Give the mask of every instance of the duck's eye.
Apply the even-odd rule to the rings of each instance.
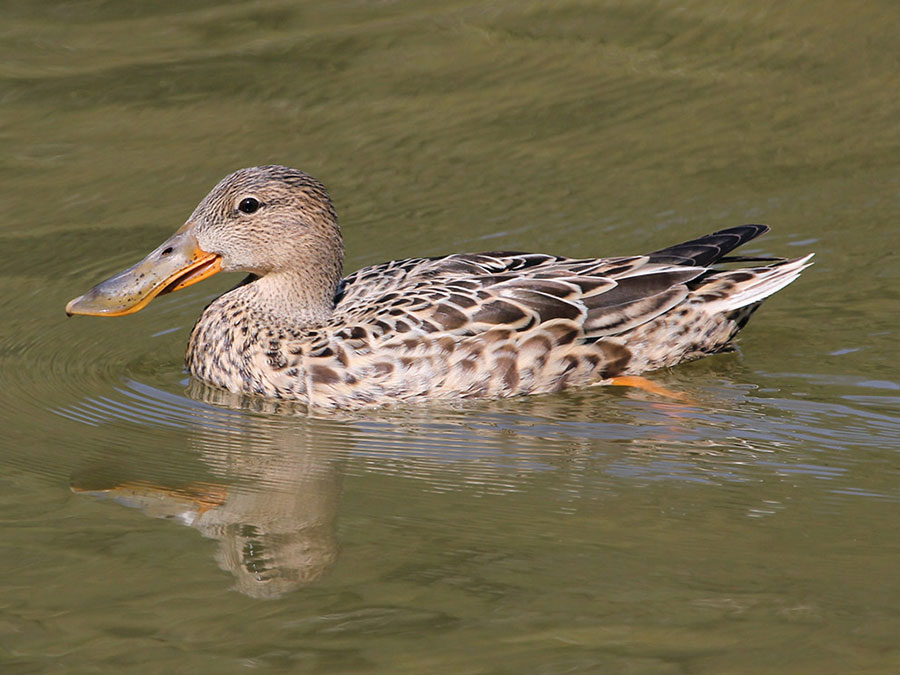
[[[242,212],[246,214],[251,214],[257,211],[260,206],[260,202],[257,199],[250,197],[243,199],[239,204],[238,209]]]

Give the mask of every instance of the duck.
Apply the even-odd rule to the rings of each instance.
[[[545,394],[576,387],[646,382],[641,374],[732,349],[733,340],[763,300],[793,282],[810,264],[811,254],[796,259],[728,256],[731,251],[770,230],[765,224],[744,224],[641,255],[600,258],[574,258],[548,254],[499,251],[392,260],[343,275],[344,246],[335,208],[324,185],[303,171],[278,164],[241,169],[222,179],[200,203],[180,229],[139,262],[67,303],[66,314],[112,317],[136,313],[159,295],[178,291],[220,272],[243,272],[249,276],[206,306],[190,333],[185,359],[186,370],[196,379],[237,394],[295,401],[317,408],[354,409],[387,404]]]

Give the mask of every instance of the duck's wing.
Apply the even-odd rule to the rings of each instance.
[[[498,328],[524,330],[561,320],[580,333],[580,338],[587,341],[628,331],[653,319],[684,301],[691,291],[719,279],[711,264],[754,260],[727,256],[731,251],[770,230],[766,225],[750,224],[729,228],[640,256],[593,259],[580,259],[540,254],[501,251],[393,261],[361,270],[345,278],[338,299],[335,317],[343,326],[364,325],[370,337],[393,337],[412,331],[470,336]],[[753,284],[758,276],[771,276],[767,268],[757,268],[736,277],[726,272],[729,289],[725,294],[738,292],[737,284]],[[762,259],[768,262],[784,262],[780,259]]]
[[[602,259],[575,259],[548,255],[511,252],[490,252],[475,254],[459,254],[438,258],[401,260],[363,269],[345,279],[336,314],[345,326],[362,325],[371,337],[395,336],[412,331],[457,335],[473,335],[496,329],[526,330],[558,320],[588,339],[619,333],[645,322],[674,307],[688,295],[687,283],[707,271],[702,267],[653,261],[650,255]]]

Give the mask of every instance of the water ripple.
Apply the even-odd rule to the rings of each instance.
[[[899,419],[864,407],[791,398],[755,397],[736,387],[721,386],[700,404],[691,406],[635,399],[598,392],[441,407],[399,408],[352,414],[325,413],[278,402],[232,396],[193,382],[188,389],[194,397],[183,396],[136,380],[127,380],[105,396],[85,398],[55,412],[76,423],[97,426],[121,423],[133,428],[186,430],[207,461],[224,456],[264,457],[290,447],[350,458],[349,475],[368,473],[403,475],[427,482],[435,489],[482,487],[502,491],[521,489],[528,476],[558,470],[574,461],[604,466],[609,479],[622,478],[710,483],[755,480],[761,471],[781,476],[806,475],[829,481],[840,481],[866,449],[881,450],[900,436]],[[826,450],[830,460],[840,457],[840,465],[815,461]],[[832,425],[835,418],[844,420],[840,428]]]

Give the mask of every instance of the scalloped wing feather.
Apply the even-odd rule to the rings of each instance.
[[[498,325],[519,330],[562,318],[574,321],[590,336],[620,332],[651,319],[675,305],[687,295],[686,283],[702,274],[705,269],[652,263],[647,256],[598,260],[571,259],[535,254],[492,253],[486,254],[455,255],[434,259],[410,259],[364,269],[347,278],[337,312],[339,321],[360,320],[396,326],[404,333],[416,326],[428,333],[440,332],[473,336]],[[368,283],[372,278],[380,281],[377,289]]]

